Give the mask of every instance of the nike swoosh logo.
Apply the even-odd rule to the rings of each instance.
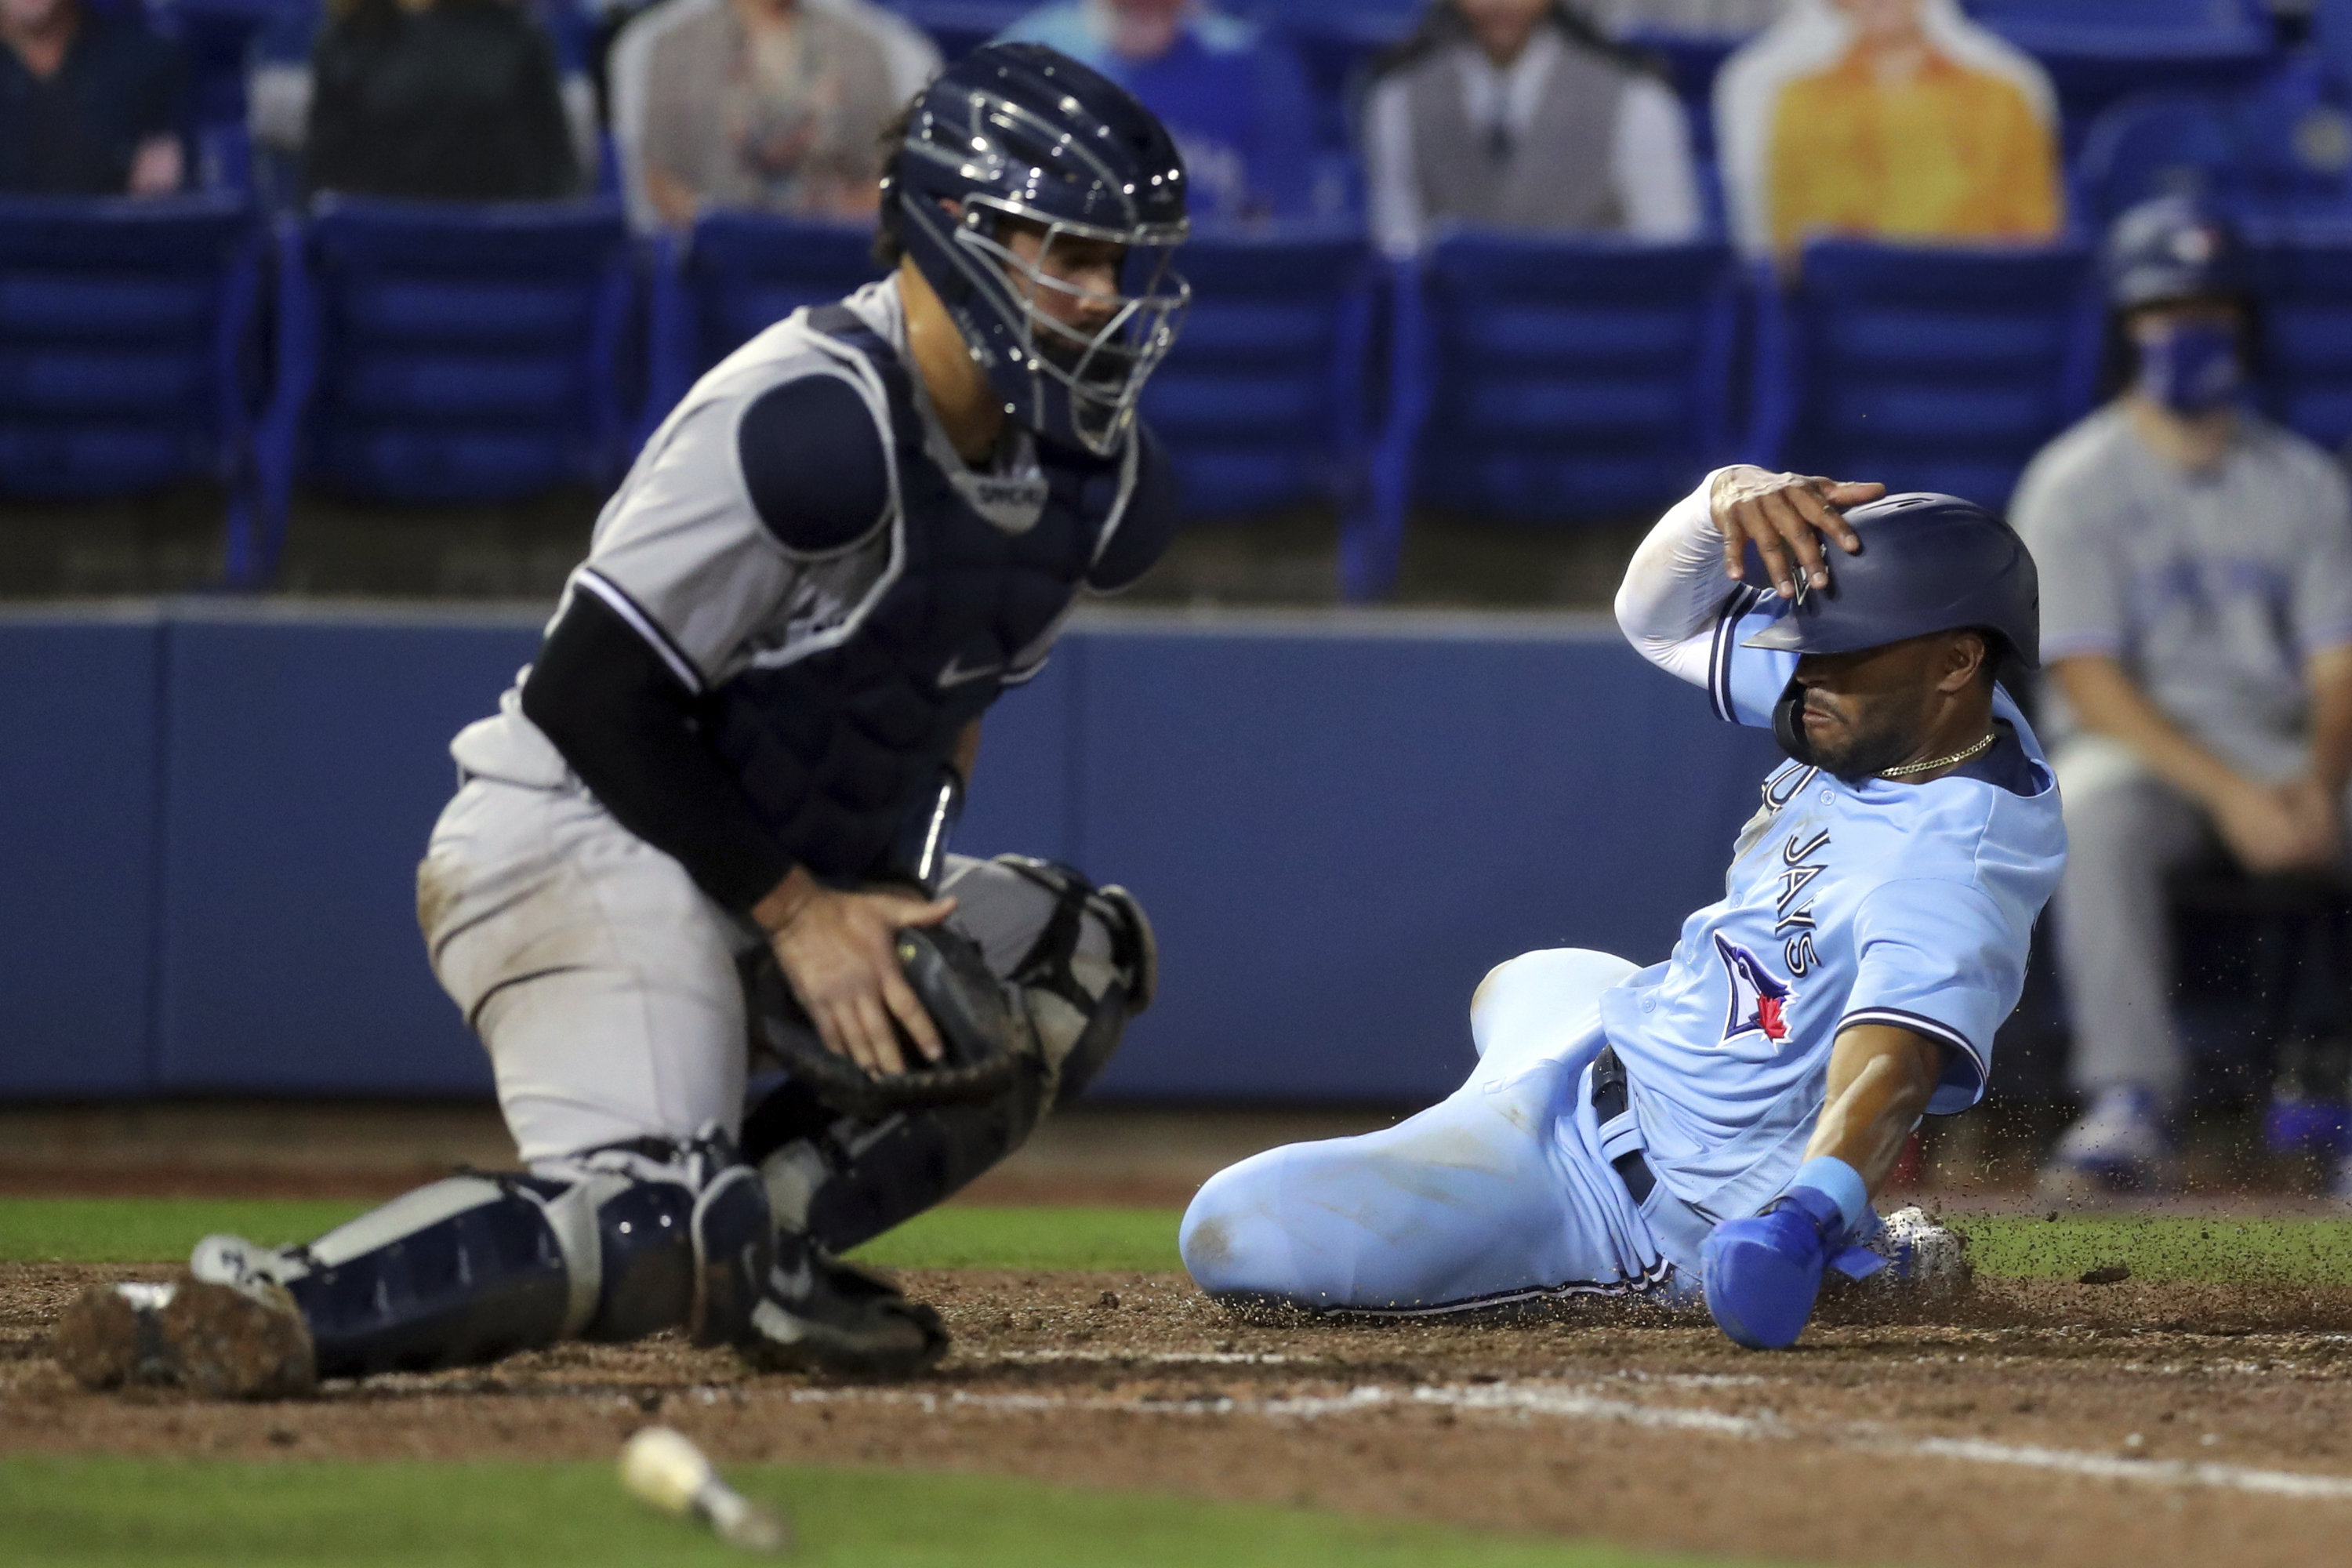
[[[1004,667],[999,662],[969,668],[961,667],[960,651],[941,668],[937,682],[940,689],[944,689],[998,675]]]

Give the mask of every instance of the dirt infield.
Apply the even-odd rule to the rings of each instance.
[[[2116,1565],[2130,1568],[2343,1562],[2352,1522],[2352,1290],[1990,1281],[1953,1324],[1826,1323],[1791,1354],[1746,1355],[1705,1326],[1633,1320],[1610,1310],[1519,1326],[1273,1327],[1237,1323],[1177,1276],[978,1272],[909,1275],[909,1287],[942,1307],[959,1342],[936,1376],[889,1387],[745,1374],[730,1356],[664,1340],[627,1348],[565,1346],[479,1371],[338,1384],[310,1403],[243,1406],[196,1404],[175,1394],[88,1395],[68,1384],[41,1352],[47,1323],[84,1282],[120,1272],[75,1265],[0,1267],[0,1450],[276,1457],[604,1457],[628,1430],[656,1417],[681,1426],[726,1458],[949,1468],[1587,1536],[1635,1544],[1808,1562]]]

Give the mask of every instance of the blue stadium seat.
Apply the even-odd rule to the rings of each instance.
[[[11,495],[68,497],[131,494],[201,474],[228,483],[233,511],[247,504],[248,444],[247,384],[264,236],[248,205],[231,195],[209,195],[154,200],[0,198],[0,490]]]
[[[1192,301],[1176,347],[1145,389],[1143,413],[1171,452],[1187,515],[1229,517],[1311,500],[1331,500],[1345,511],[1360,506],[1363,495],[1364,427],[1362,393],[1369,345],[1374,270],[1360,236],[1300,231],[1252,236],[1210,235],[1194,239],[1179,253],[1177,265],[1192,286]]]
[[[1389,420],[1374,464],[1374,533],[1344,565],[1349,589],[1361,597],[1383,591],[1393,574],[1406,507],[1413,497],[1451,509],[1546,522],[1618,518],[1670,501],[1730,453],[1728,418],[1741,275],[1727,248],[1714,243],[1678,245],[1459,232],[1439,240],[1419,269],[1404,264],[1397,283]]]
[[[2241,130],[2226,101],[2209,95],[2165,92],[2139,96],[2119,102],[2100,115],[2085,133],[2073,175],[2080,217],[2095,229],[2142,201],[2167,195],[2196,195],[2229,206],[2241,202],[2247,181]]]
[[[885,273],[872,257],[872,226],[835,224],[746,212],[719,212],[702,216],[688,238],[658,240],[663,262],[656,268],[651,309],[649,386],[639,437],[649,434],[699,376],[744,342],[801,307],[831,302]]]
[[[307,223],[289,218],[280,231],[278,390],[259,438],[265,510],[249,572],[264,578],[273,563],[293,482],[301,478],[353,496],[426,502],[512,499],[566,482],[607,483],[626,454],[618,353],[635,291],[633,247],[618,205],[610,201],[467,205],[327,197]]]
[[[2050,72],[2063,103],[2070,146],[2097,113],[2122,97],[2162,88],[2195,89],[2238,84],[2250,79],[2274,55],[2275,28],[2262,0],[1965,0],[1966,7],[1978,20],[2039,59]]]
[[[2352,216],[2352,119],[2345,91],[2315,58],[2305,55],[2272,72],[2255,87],[2226,94],[2158,93],[2126,100],[2102,113],[2087,133],[2074,174],[2081,217],[2095,228],[2138,202],[2159,195],[2198,195],[2243,217],[2281,219]]]
[[[1825,240],[1802,252],[1801,280],[1785,294],[1769,296],[1759,318],[1755,396],[1758,460],[1906,489],[1940,489],[1996,509],[2004,508],[2024,465],[2046,440],[2088,409],[2093,398],[2102,319],[2086,247],[1930,247]]]
[[[2342,449],[2352,434],[2352,223],[2256,226],[2248,234],[2251,269],[2260,307],[2262,393],[2270,411],[2285,424],[2331,449]]]
[[[881,0],[886,6],[908,19],[930,36],[946,60],[952,62],[1035,9],[1042,0]]]
[[[1146,391],[1145,412],[1171,450],[1192,515],[1233,515],[1314,497],[1358,495],[1362,420],[1360,393],[1369,334],[1370,288],[1365,247],[1356,235],[1276,234],[1197,237],[1180,253],[1178,267],[1194,284],[1194,302],[1177,348]],[[883,273],[870,256],[871,229],[730,212],[706,216],[657,273],[652,315],[652,385],[641,433],[649,433],[697,378],[738,346],[802,306],[830,302]]]

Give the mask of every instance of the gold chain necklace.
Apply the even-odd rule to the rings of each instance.
[[[1882,770],[1878,776],[1890,779],[1899,778],[1937,770],[1964,763],[1981,753],[1993,745],[1997,738],[1996,732],[1990,732],[1969,748],[1948,756]]]

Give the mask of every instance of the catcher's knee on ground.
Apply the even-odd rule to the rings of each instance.
[[[619,1342],[685,1324],[699,1344],[731,1342],[745,1333],[773,1255],[772,1222],[757,1175],[716,1132],[688,1146],[604,1150],[539,1164],[531,1174],[457,1175],[417,1190],[301,1247],[270,1251],[223,1237],[202,1243],[191,1266],[199,1279],[264,1279],[284,1286],[300,1310],[315,1345],[322,1377],[480,1363],[569,1337]]]

